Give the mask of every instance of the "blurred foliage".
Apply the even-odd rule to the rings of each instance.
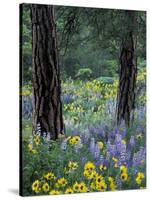
[[[20,44],[22,48],[22,67],[23,83],[27,83],[27,82],[31,81],[32,77],[32,38],[31,23],[30,10],[30,6],[26,4],[24,4],[23,7],[22,19],[21,30],[22,34],[21,43],[23,44]]]
[[[79,69],[78,72],[75,77],[76,77],[82,80],[87,80],[91,78],[92,74],[92,70],[89,68],[81,68],[83,69]]]
[[[55,6],[55,16],[58,39],[59,58],[60,62],[61,74],[61,78],[65,80],[70,77],[74,79],[78,78],[75,75],[83,68],[88,68],[92,71],[91,78],[95,79],[101,76],[112,77],[117,77],[119,62],[120,47],[121,41],[123,36],[126,31],[126,24],[129,23],[127,18],[125,17],[124,10],[112,10],[106,9],[86,8],[58,6]],[[22,46],[23,54],[22,58],[23,64],[23,82],[26,83],[32,79],[32,55],[31,57],[32,49],[32,38],[30,10],[30,4],[23,4],[23,22],[21,27],[22,31]],[[136,26],[135,29],[138,33],[137,51],[138,61],[138,68],[145,66],[146,52],[146,16],[145,12],[141,11],[135,11],[138,12],[138,31]]]

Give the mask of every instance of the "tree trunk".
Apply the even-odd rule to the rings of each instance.
[[[117,105],[117,120],[118,124],[120,123],[122,119],[125,120],[125,124],[129,126],[130,122],[131,114],[132,110],[134,110],[135,106],[135,89],[136,85],[137,67],[137,60],[135,51],[136,47],[136,43],[137,37],[136,38],[137,22],[136,24],[137,19],[135,11],[128,11],[124,12],[126,13],[125,17],[127,18],[127,30],[122,41],[121,53],[120,58],[119,82],[118,92]]]
[[[58,61],[57,41],[56,36],[56,29],[54,19],[54,10],[53,6],[43,5],[34,5],[34,3],[31,7],[32,29],[32,55],[33,77],[33,92],[34,98],[33,129],[33,133],[37,135],[37,129],[40,128],[40,135],[48,135],[51,139],[55,140],[58,138],[58,134],[63,134],[63,120],[62,113],[61,94],[60,79],[60,75]]]

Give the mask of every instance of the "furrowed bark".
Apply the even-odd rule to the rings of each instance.
[[[54,19],[54,10],[53,6],[43,5],[34,5],[34,3],[31,7],[32,29],[32,58],[33,80],[33,94],[34,98],[33,129],[34,134],[36,134],[37,128],[39,125],[41,132],[42,137],[44,134],[49,135],[51,139],[56,140],[59,134],[63,134],[64,132],[62,112],[61,95],[60,76],[58,60],[57,40],[56,33],[56,29]]]
[[[136,86],[137,66],[136,50],[137,34],[136,32],[137,28],[137,22],[136,24],[137,18],[136,13],[133,11],[126,11],[126,15],[128,20],[128,23],[127,30],[124,37],[122,41],[122,48],[120,58],[119,82],[118,90],[117,107],[117,120],[118,124],[122,121],[120,120],[125,120],[126,125],[129,126],[130,122],[131,114],[135,107],[135,92]]]

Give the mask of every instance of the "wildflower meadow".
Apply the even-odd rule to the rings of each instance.
[[[20,136],[20,194],[24,196],[70,194],[75,193],[98,192],[113,191],[135,189],[142,189],[146,188],[146,12],[114,9],[107,9],[65,6],[59,6],[36,4],[22,4],[20,7],[20,39],[21,37],[20,52],[21,71],[20,96],[21,112],[20,119],[21,123]]]
[[[66,133],[65,137],[60,138],[56,141],[51,141],[48,137],[31,136],[32,127],[28,120],[32,115],[32,107],[31,103],[32,95],[31,89],[28,85],[23,88],[23,99],[25,102],[23,112],[25,119],[23,125],[23,163],[24,167],[23,174],[24,193],[27,195],[55,194],[65,194],[85,192],[112,191],[130,189],[143,189],[146,185],[146,153],[145,144],[146,140],[145,113],[145,93],[141,92],[137,101],[138,107],[134,112],[134,121],[130,128],[126,128],[124,122],[120,126],[116,126],[115,113],[117,86],[118,82],[114,79],[112,84],[102,82],[98,80],[88,81],[74,81],[70,79],[63,83],[63,90],[62,99]],[[139,87],[145,83],[145,71],[143,70],[138,77],[138,81]]]

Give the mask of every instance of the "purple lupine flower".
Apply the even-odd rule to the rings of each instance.
[[[99,93],[100,92],[96,93],[96,97],[100,97],[102,95]]]
[[[129,161],[131,157],[131,151],[127,151],[126,154],[126,160]]]
[[[135,168],[134,167],[133,174],[134,175],[136,175],[138,172],[139,171]]]
[[[96,159],[98,160],[94,160],[96,161],[94,162],[96,166],[96,167],[100,168],[99,167],[101,163],[99,159]]]
[[[109,132],[108,136],[108,140],[115,140],[116,135],[115,131],[111,131],[113,132]]]
[[[116,152],[117,152],[116,145],[110,145],[110,152],[112,156],[115,156]]]
[[[126,145],[124,144],[119,144],[117,147],[118,153],[120,153],[119,157],[118,166],[124,165],[128,164],[126,162]]]
[[[87,144],[89,141],[90,135],[88,129],[87,129],[83,131],[80,137],[83,144]]]
[[[130,161],[129,159],[126,166],[129,167],[127,168],[132,167],[132,160],[130,156]]]
[[[95,146],[94,154],[94,158],[97,160],[99,158],[100,152],[100,148],[98,142]]]
[[[109,139],[106,144],[106,152],[109,152],[111,148],[111,143]]]
[[[121,131],[120,132],[123,138],[124,137],[126,136],[126,129],[125,128]]]
[[[90,145],[90,151],[94,156],[95,150],[95,138],[91,138]]]
[[[104,161],[104,157],[101,153],[100,158],[100,163],[101,165]]]
[[[114,113],[114,109],[115,111],[114,107],[115,109],[114,104],[114,103],[112,99],[110,99],[106,101],[106,113],[110,115],[111,117]]]
[[[74,129],[72,132],[72,134],[76,136],[77,134],[78,136],[78,131]]]
[[[74,95],[70,94],[64,94],[62,97],[62,101],[67,104],[70,103],[72,103],[75,99],[76,97]]]
[[[115,180],[116,180],[117,188],[117,189],[121,189],[122,185],[122,182],[119,176],[117,176]]]
[[[76,153],[78,153],[80,149],[81,149],[83,145],[81,141],[78,142],[78,143],[74,145],[74,149]]]
[[[142,126],[138,126],[136,132],[139,133],[143,133],[143,129]]]
[[[109,167],[109,162],[110,161],[106,160],[103,162],[104,167],[105,165],[108,170]]]
[[[143,106],[137,110],[137,115],[138,121],[142,121],[143,118],[146,112],[146,108],[147,107]]]
[[[132,162],[134,163],[132,164],[134,168],[135,167],[142,165],[142,163],[145,163],[146,157],[146,151],[144,147],[140,147],[140,150],[138,152],[134,153]]]
[[[110,140],[108,140],[106,147],[106,151],[110,153],[112,155],[110,156],[115,156],[116,152],[117,152],[116,145],[112,145],[110,142]]]
[[[106,152],[106,161],[109,161],[111,156],[110,153],[111,152]]]
[[[103,136],[103,132],[102,134],[101,127],[99,126],[95,127],[89,127],[89,132],[92,134],[90,135],[94,135],[98,137],[98,138],[102,138]]]
[[[121,143],[122,139],[122,136],[121,135],[117,133],[115,139],[115,144]]]
[[[101,137],[104,141],[106,138],[106,134],[104,130],[102,130],[101,133]]]
[[[131,136],[129,143],[132,147],[135,145],[135,137],[133,136]]]
[[[96,134],[95,133],[95,127],[90,127],[89,130],[92,135]]]

